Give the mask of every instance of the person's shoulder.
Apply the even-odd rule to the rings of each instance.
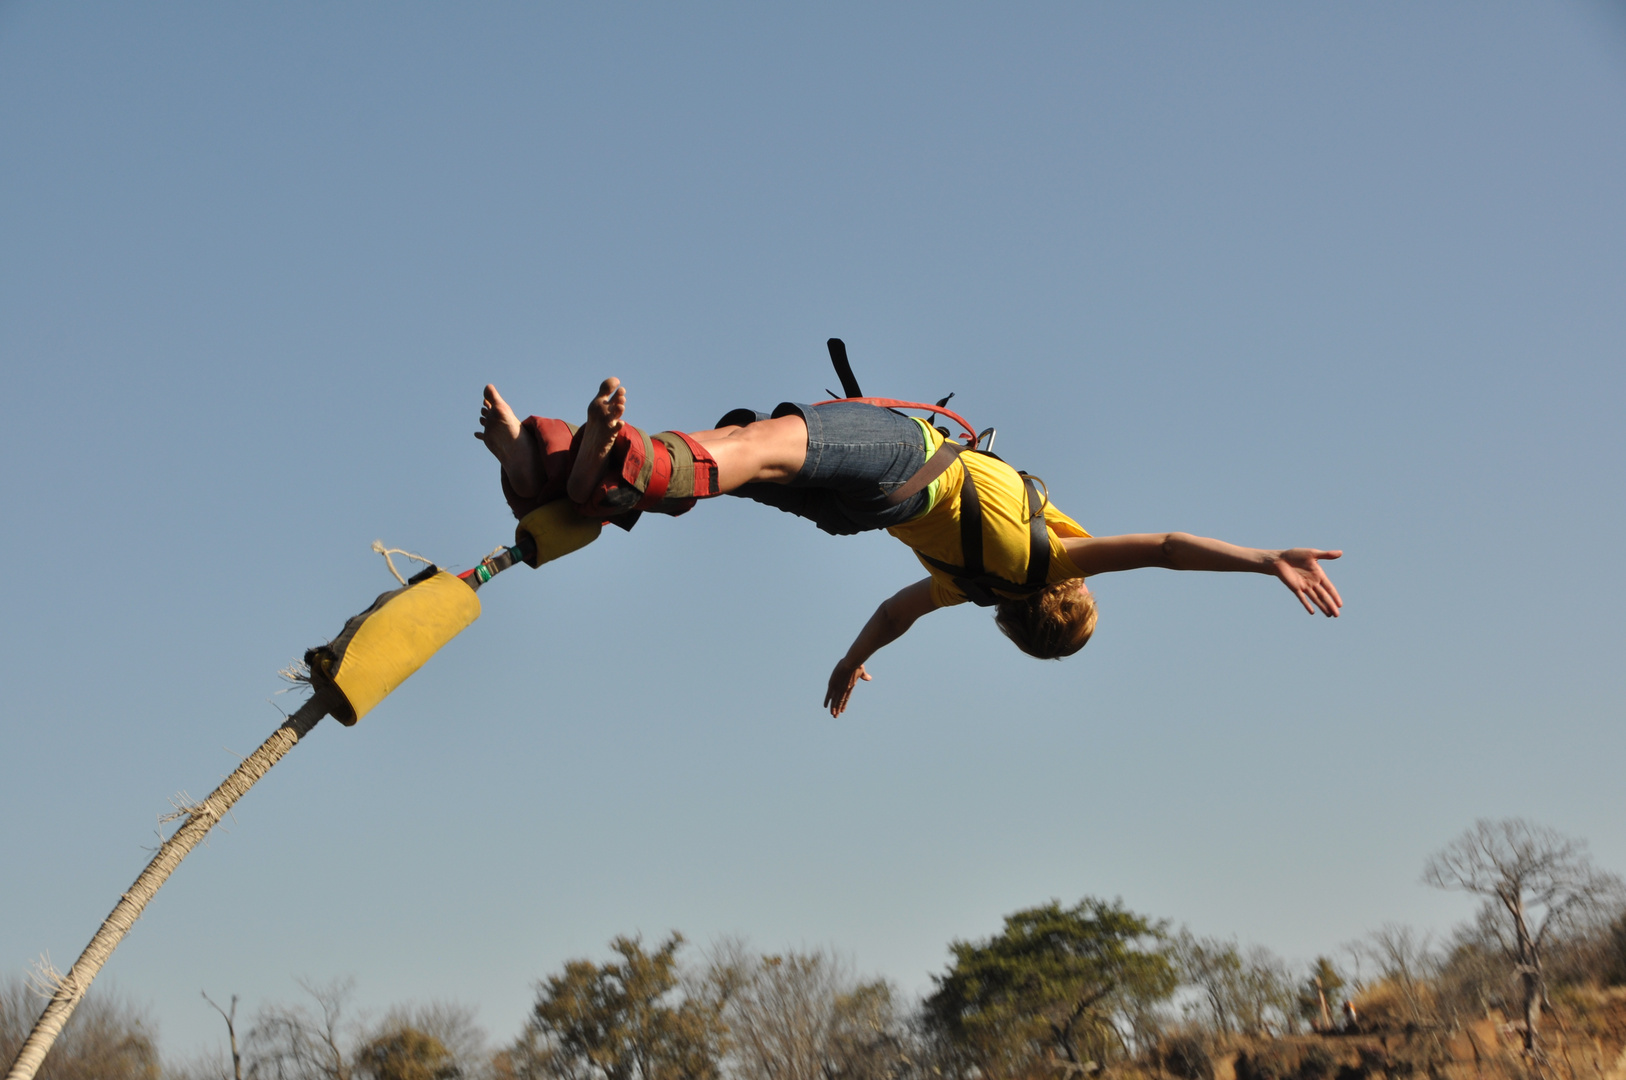
[[[1047,504],[1044,511],[1047,526],[1054,535],[1061,538],[1089,538],[1094,536],[1075,520],[1051,504]]]
[[[954,606],[967,602],[967,598],[953,583],[953,579],[946,573],[929,563],[916,552],[917,557],[928,572],[930,597],[937,608]]]

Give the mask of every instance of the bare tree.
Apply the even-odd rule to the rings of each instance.
[[[1225,1034],[1235,1031],[1256,1034],[1291,1030],[1296,1027],[1296,995],[1286,965],[1267,949],[1255,945],[1244,953],[1235,942],[1196,937],[1184,929],[1174,938],[1174,952],[1183,982],[1201,991],[1201,1004],[1187,1011],[1194,1018],[1203,1017],[1215,1032]]]
[[[836,1021],[834,1006],[844,972],[823,953],[793,954],[760,957],[746,982],[732,998],[726,1018],[746,1075],[761,1077],[765,1080],[820,1080]]]
[[[243,1080],[243,1067],[235,1030],[235,1014],[239,998],[236,994],[231,995],[229,1012],[209,998],[206,992],[200,992],[207,1003],[222,1015],[228,1030],[229,1043],[234,1075],[234,1080]]]
[[[90,995],[68,1021],[49,1059],[38,1072],[39,1080],[156,1080],[160,1067],[154,1027],[143,1011],[130,1005],[116,993],[99,991]],[[48,995],[48,988],[30,987],[19,977],[0,982],[0,1063],[10,1062],[22,1046],[36,1017],[40,998]]]
[[[1400,999],[1400,1016],[1388,1016],[1381,1012],[1371,1018],[1380,1026],[1389,1020],[1413,1025],[1424,1022],[1429,1014],[1429,982],[1438,966],[1432,947],[1432,934],[1420,934],[1410,926],[1391,922],[1381,926],[1350,946],[1351,950],[1374,965],[1380,978],[1394,988]]]
[[[847,962],[824,949],[760,957],[730,958],[730,971],[741,974],[723,1012],[733,1043],[732,1061],[737,1075],[765,1080],[877,1080],[896,1073],[902,1038],[892,988],[884,980],[860,981]]]
[[[1174,939],[1174,952],[1182,982],[1199,990],[1202,996],[1200,1005],[1188,1007],[1187,1011],[1192,1021],[1201,1022],[1204,1018],[1213,1031],[1222,1034],[1233,1033],[1239,1027],[1236,1005],[1236,987],[1241,982],[1242,959],[1235,943],[1196,937],[1183,928]]]
[[[1458,926],[1447,944],[1434,980],[1437,1000],[1436,1007],[1443,1019],[1456,1026],[1466,1019],[1478,1017],[1491,1018],[1493,1010],[1499,1009],[1505,1015],[1514,1015],[1518,1009],[1517,995],[1508,993],[1514,989],[1507,977],[1507,964],[1492,923],[1497,912],[1482,907],[1474,920]]]
[[[1624,888],[1620,877],[1594,868],[1584,842],[1520,819],[1482,820],[1427,860],[1422,881],[1437,888],[1463,891],[1485,898],[1486,926],[1493,932],[1519,983],[1524,1025],[1524,1051],[1532,1057],[1539,1054],[1539,1023],[1546,992],[1544,954],[1554,937],[1619,900]]]
[[[352,980],[345,979],[326,984],[315,984],[301,979],[299,984],[315,1001],[320,1011],[319,1018],[303,1005],[268,1005],[261,1008],[247,1038],[250,1061],[249,1080],[351,1080],[351,1069],[345,1043],[349,1041],[349,1028],[343,1018],[354,985]]]

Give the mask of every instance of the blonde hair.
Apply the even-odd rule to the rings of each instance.
[[[1003,601],[996,606],[995,621],[1003,633],[1026,654],[1040,659],[1060,659],[1071,655],[1083,648],[1093,634],[1098,619],[1094,596],[1081,588],[1079,580],[1071,579],[1049,585],[1039,592],[1022,599]]]

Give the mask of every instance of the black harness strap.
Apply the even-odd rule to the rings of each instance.
[[[973,595],[968,591],[968,596],[981,606],[989,606],[995,602],[987,593],[983,579],[988,576],[983,558],[983,518],[976,484],[967,467],[964,472],[961,486],[960,523],[964,569],[963,576],[972,580],[987,599],[983,599]]]
[[[969,600],[980,606],[994,606],[1007,598],[994,594],[993,589],[1025,597],[1043,590],[1051,566],[1049,537],[1043,513],[1045,503],[1032,476],[1019,471],[1026,492],[1029,516],[1030,546],[1027,575],[1024,583],[1014,583],[987,571],[983,561],[983,518],[975,482],[969,469],[964,470],[961,486],[961,537],[965,566],[955,566],[923,554],[919,556],[937,569],[950,575]],[[983,453],[1002,461],[991,452],[961,445],[950,438],[901,486],[884,497],[887,505],[899,505],[941,476],[960,453]],[[826,345],[847,399],[863,398],[841,338],[830,338]],[[938,402],[938,409],[875,398],[871,403],[884,406],[900,406],[945,412],[950,395]],[[973,439],[975,430],[954,414],[949,414],[966,426]]]
[[[1043,511],[1045,507],[1034,478],[1025,472],[1019,471],[1026,492],[1029,512],[1030,548],[1026,586],[1033,591],[1043,590],[1047,582],[1051,559],[1049,537]]]
[[[844,342],[838,338],[832,338],[827,341],[827,348],[843,388],[844,395],[848,398],[858,398],[863,396],[852,370]]]
[[[1044,503],[1034,477],[1020,471],[1028,503],[1030,548],[1025,582],[1015,583],[988,571],[983,562],[983,517],[975,482],[968,468],[964,473],[960,490],[960,514],[963,566],[957,566],[920,553],[920,557],[934,567],[950,575],[969,600],[979,606],[994,606],[1009,598],[995,594],[995,589],[1021,597],[1031,596],[1045,588],[1051,560],[1049,537],[1043,513]]]

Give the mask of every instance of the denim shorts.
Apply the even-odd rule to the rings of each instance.
[[[801,470],[787,485],[761,481],[740,486],[729,494],[750,499],[811,520],[823,531],[839,536],[883,529],[911,520],[925,510],[929,493],[923,489],[897,505],[888,505],[885,497],[908,481],[926,462],[926,442],[921,426],[911,418],[888,409],[856,402],[836,402],[814,406],[787,402],[774,409],[773,418],[797,413],[805,420],[808,432],[807,457]],[[739,421],[740,409],[723,419]]]

